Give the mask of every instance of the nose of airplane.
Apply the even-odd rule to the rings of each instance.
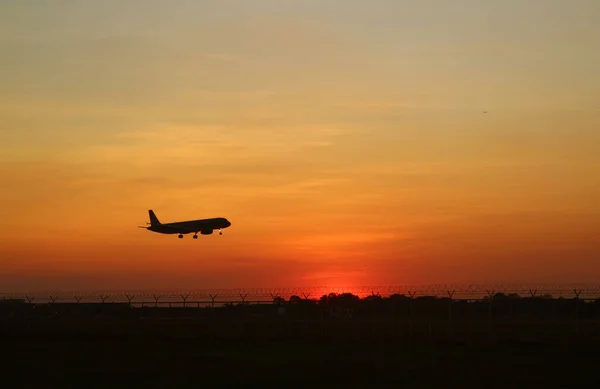
[[[228,220],[226,220],[226,226],[229,227],[231,226],[231,222]]]

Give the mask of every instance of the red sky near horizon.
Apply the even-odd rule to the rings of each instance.
[[[600,5],[595,1],[498,2],[470,7],[438,1],[348,3],[341,9],[331,3],[260,1],[187,3],[148,1],[142,6],[110,0],[85,5],[6,3],[0,4],[0,84],[0,292],[44,290],[94,290],[333,286],[462,283],[532,283],[593,282],[600,279],[600,72],[600,52],[596,51]],[[164,222],[226,216],[233,224],[223,235],[177,238],[136,228],[148,221],[149,208]]]

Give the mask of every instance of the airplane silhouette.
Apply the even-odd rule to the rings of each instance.
[[[215,218],[194,220],[168,223],[161,223],[156,216],[153,210],[149,210],[150,223],[150,227],[138,226],[140,228],[144,228],[153,232],[164,234],[179,234],[179,239],[183,238],[183,234],[194,233],[193,239],[198,239],[198,231],[203,235],[208,235],[212,234],[214,230],[218,229],[221,236],[222,234],[222,229],[230,227],[231,223],[225,218]]]

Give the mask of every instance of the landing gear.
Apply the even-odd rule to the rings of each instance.
[[[222,235],[222,231],[223,230],[219,229],[219,235]]]
[[[178,238],[179,237],[181,240],[183,238],[183,234],[179,234]]]
[[[198,239],[198,237],[197,233],[193,235],[193,239]]]

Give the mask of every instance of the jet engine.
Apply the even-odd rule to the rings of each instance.
[[[210,230],[205,230],[201,231],[201,234],[204,235],[208,235],[213,234],[213,230],[212,229]]]

